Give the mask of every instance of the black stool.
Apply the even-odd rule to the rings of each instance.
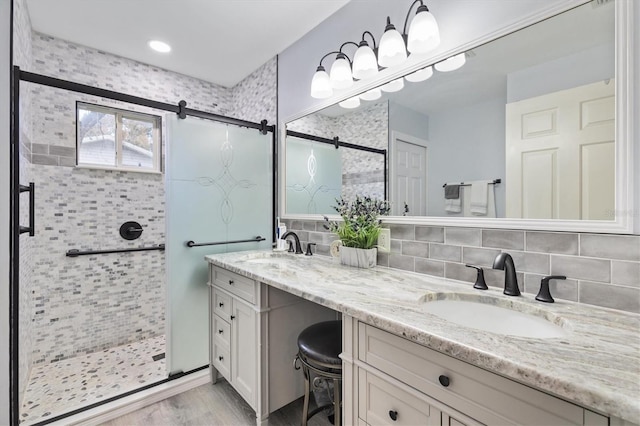
[[[302,368],[305,380],[305,390],[302,420],[302,426],[306,426],[309,419],[319,412],[334,406],[334,426],[341,426],[341,400],[340,396],[342,377],[342,361],[338,356],[342,349],[342,328],[340,320],[333,320],[319,323],[309,326],[300,333],[297,340],[299,350],[294,360],[294,367],[298,369]],[[317,387],[320,380],[332,380],[334,392],[333,402],[314,409],[310,414],[309,410],[311,372],[314,372],[313,386]],[[301,367],[297,364],[299,360]]]

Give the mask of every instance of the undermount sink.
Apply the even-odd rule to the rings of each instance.
[[[567,321],[551,312],[522,302],[499,297],[461,293],[437,293],[428,295],[421,298],[422,308],[425,312],[459,325],[487,332],[505,335],[532,338],[561,338],[569,335],[569,326]]]

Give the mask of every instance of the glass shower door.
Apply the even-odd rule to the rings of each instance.
[[[167,364],[170,373],[186,372],[209,364],[209,351],[207,265],[203,256],[216,253],[270,248],[272,231],[272,135],[263,135],[259,131],[192,117],[181,119],[174,115],[167,118],[166,199],[167,236],[166,253],[168,298],[167,321]],[[188,247],[186,242],[205,243],[252,239],[259,236],[264,237],[266,241],[256,242]]]

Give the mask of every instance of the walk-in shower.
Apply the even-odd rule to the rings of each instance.
[[[172,105],[26,72],[14,68],[14,114],[12,144],[13,180],[13,249],[11,377],[13,418],[24,424],[45,424],[64,416],[208,366],[207,275],[203,254],[270,247],[273,237],[274,127],[189,109],[184,102]],[[160,116],[164,151],[161,171],[148,173],[102,167],[78,167],[76,146],[78,105],[92,105]],[[102,138],[91,139],[95,146],[107,147],[112,128],[102,127]],[[33,226],[33,236],[20,232],[20,225]],[[130,147],[138,156],[144,154],[141,149]]]

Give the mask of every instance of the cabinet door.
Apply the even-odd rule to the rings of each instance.
[[[234,387],[254,409],[256,405],[256,400],[257,364],[259,359],[257,351],[256,336],[257,338],[256,314],[252,307],[239,301],[234,298],[232,305],[231,328],[232,337],[231,342],[232,346],[231,351],[231,382]]]

